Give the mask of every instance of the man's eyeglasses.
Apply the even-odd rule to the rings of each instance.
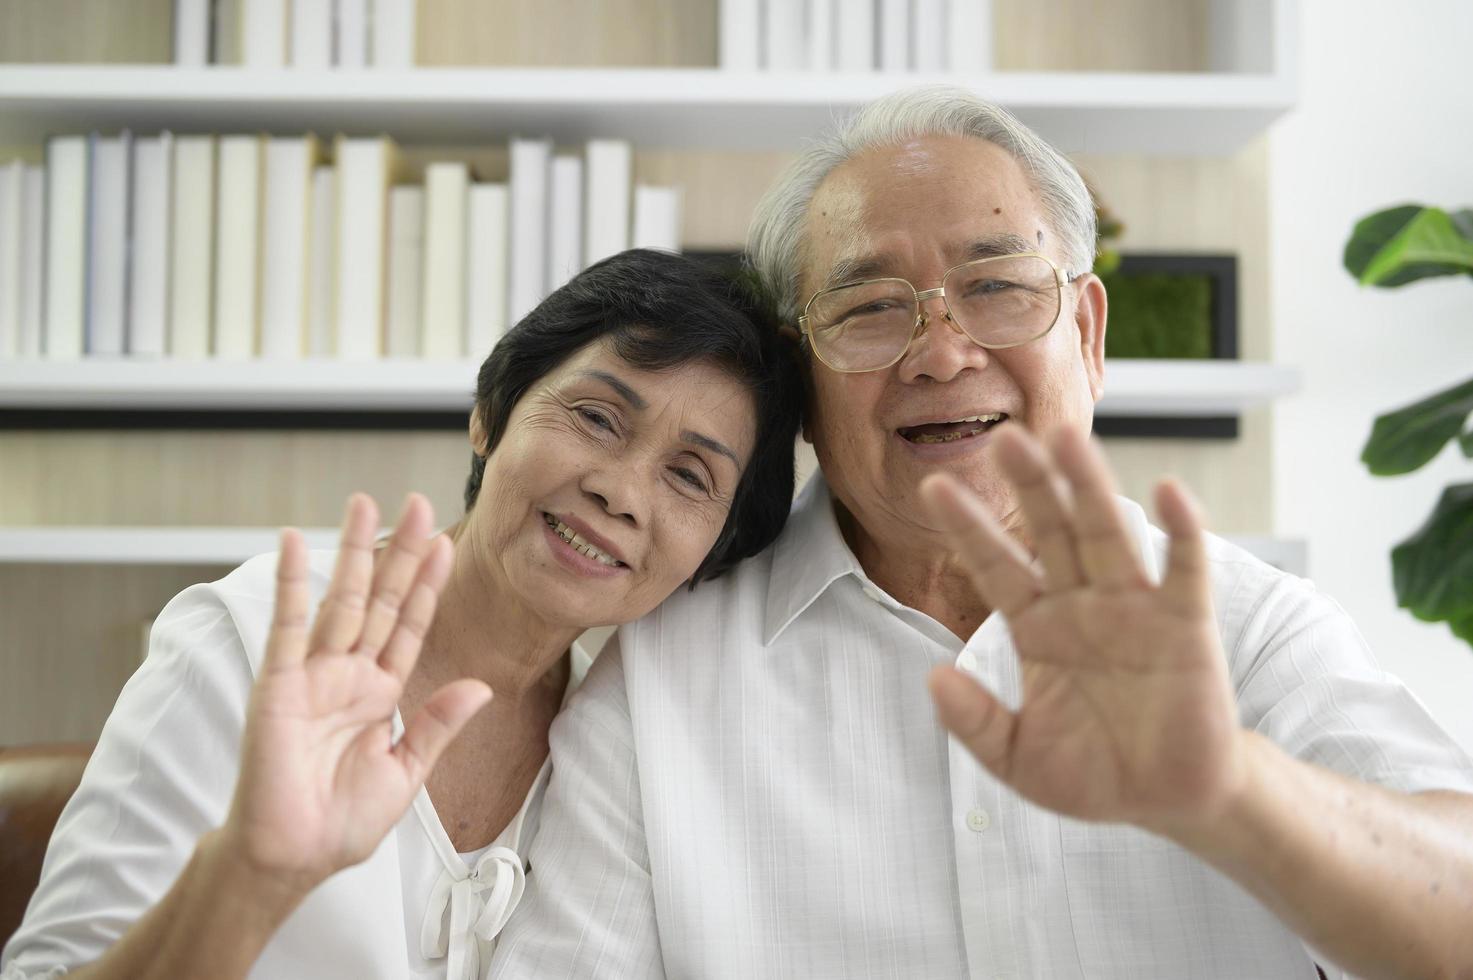
[[[810,298],[799,318],[799,326],[823,364],[840,373],[859,373],[887,368],[902,359],[928,317],[920,306],[938,295],[942,296],[946,317],[972,341],[989,350],[1016,347],[1048,334],[1060,315],[1063,286],[1076,280],[1080,274],[1060,271],[1047,257],[1037,253],[1019,253],[973,260],[956,266],[945,272],[940,287],[918,292],[907,279],[879,278],[823,289]]]

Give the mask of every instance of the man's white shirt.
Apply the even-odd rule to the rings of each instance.
[[[949,662],[973,674],[1011,705],[1020,701],[1018,661],[1005,622],[994,614],[965,643],[932,618],[892,599],[870,581],[840,535],[826,485],[817,475],[804,491],[779,542],[721,579],[678,594],[646,618],[619,631],[551,731],[553,774],[521,904],[502,935],[490,976],[1130,978],[1314,978],[1314,957],[1298,939],[1237,885],[1171,843],[1128,826],[1077,822],[1029,804],[993,778],[939,726],[925,683],[931,666]],[[1215,607],[1242,721],[1296,757],[1395,790],[1473,789],[1473,764],[1399,681],[1381,670],[1345,612],[1304,580],[1279,572],[1219,538],[1208,538]],[[1121,501],[1129,527],[1153,579],[1164,564],[1166,538],[1133,502]]]

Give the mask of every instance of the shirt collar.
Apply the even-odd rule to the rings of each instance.
[[[867,583],[868,578],[840,532],[829,490],[820,470],[815,472],[797,496],[785,530],[774,545],[765,611],[764,645],[769,645],[834,582],[850,574]],[[1142,508],[1132,500],[1117,496],[1127,533],[1134,542],[1149,581],[1159,582],[1161,575],[1155,540],[1160,533],[1151,526]]]

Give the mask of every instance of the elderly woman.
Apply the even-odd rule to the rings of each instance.
[[[573,640],[588,627],[638,619],[683,584],[714,577],[773,541],[788,513],[801,394],[795,358],[756,304],[733,282],[675,255],[635,250],[596,265],[553,294],[506,335],[480,370],[469,433],[474,455],[462,520],[437,537],[425,499],[412,495],[387,546],[373,546],[379,516],[366,496],[350,499],[339,551],[308,554],[296,532],[284,532],[280,555],[255,558],[218,582],[186,589],[157,618],[147,661],[124,688],[77,793],[59,822],[27,919],[4,953],[3,980],[54,976],[475,977],[523,889],[524,862],[548,776],[547,729],[586,664],[573,663]]]

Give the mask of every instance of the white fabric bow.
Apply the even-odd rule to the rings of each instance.
[[[443,870],[432,891],[422,926],[421,953],[427,960],[448,956],[447,980],[476,980],[479,974],[481,942],[490,942],[499,934],[519,902],[525,887],[525,874],[520,857],[511,848],[490,847],[469,871],[457,875],[449,869]]]

